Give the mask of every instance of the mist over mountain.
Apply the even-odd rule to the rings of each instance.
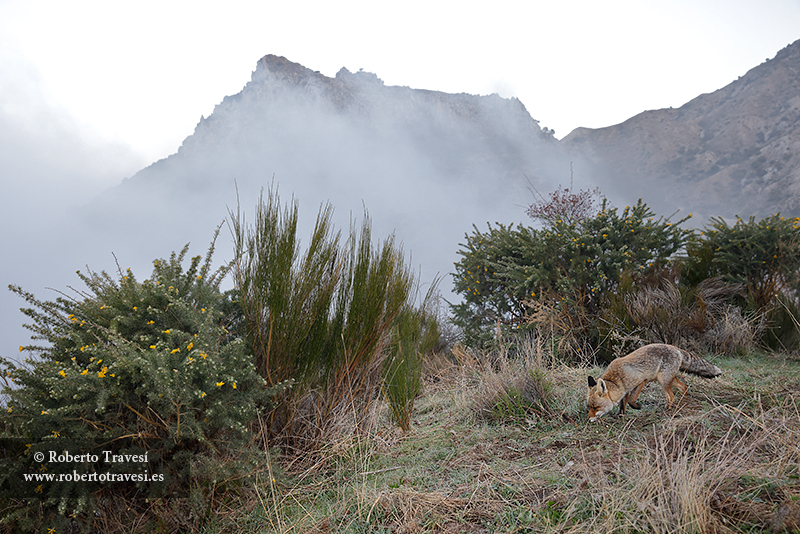
[[[285,203],[296,197],[300,206],[300,238],[307,241],[321,202],[333,204],[337,228],[345,231],[368,210],[377,240],[394,233],[426,284],[440,273],[442,293],[452,298],[450,273],[465,233],[488,222],[529,223],[524,208],[532,201],[531,186],[544,195],[559,185],[568,186],[574,168],[574,189],[599,187],[617,207],[643,199],[662,215],[695,213],[695,226],[711,216],[763,216],[779,211],[788,217],[800,214],[800,40],[724,88],[696,98],[679,108],[647,111],[608,129],[577,129],[560,142],[536,123],[519,99],[447,93],[385,85],[374,73],[341,71],[331,78],[273,54],[262,58],[242,92],[225,98],[173,154],[118,182],[130,169],[141,168],[134,155],[119,146],[92,144],[71,121],[48,109],[33,121],[22,122],[13,113],[14,103],[32,93],[29,89],[0,93],[0,162],[6,195],[0,197],[6,230],[3,242],[13,253],[0,264],[4,284],[18,284],[47,300],[59,295],[43,288],[82,287],[74,272],[87,266],[96,271],[130,267],[142,279],[150,273],[151,261],[191,243],[190,254],[203,254],[215,230],[239,204],[246,217],[252,214],[261,190],[275,183]],[[30,336],[19,327],[26,320],[17,310],[26,304],[6,290],[0,301],[0,356],[14,358]],[[225,227],[218,242],[217,259],[229,260],[233,251]]]
[[[562,145],[590,159],[597,180],[609,184],[628,184],[631,197],[643,197],[661,213],[669,214],[681,207],[682,213],[695,212],[700,220],[713,216],[763,217],[780,211],[785,216],[800,216],[800,40],[782,50],[772,59],[752,69],[739,79],[712,93],[699,96],[679,108],[646,111],[618,125],[596,129],[578,128],[562,140]]]
[[[484,228],[487,222],[518,222],[525,219],[524,208],[531,200],[530,185],[545,191],[569,180],[570,158],[549,131],[543,131],[518,99],[447,93],[385,85],[375,74],[341,69],[333,79],[281,57],[269,55],[259,61],[250,81],[239,94],[227,97],[196,128],[176,153],[147,167],[101,197],[92,207],[93,217],[102,212],[106,232],[122,232],[130,221],[136,221],[136,228],[164,248],[181,246],[172,237],[183,236],[184,241],[208,238],[214,228],[238,202],[246,215],[253,212],[260,190],[274,182],[285,202],[294,196],[301,206],[300,238],[307,239],[321,202],[333,204],[337,227],[346,231],[353,219],[362,219],[365,207],[373,221],[374,237],[382,239],[393,233],[409,255],[414,269],[422,269],[422,282],[430,282],[437,273],[445,277],[442,290],[449,291],[452,267],[458,246],[474,223]]]

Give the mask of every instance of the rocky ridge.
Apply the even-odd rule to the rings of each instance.
[[[800,40],[782,50],[772,59],[752,69],[739,79],[712,93],[699,96],[679,108],[646,111],[618,125],[597,129],[577,128],[561,141],[564,146],[589,158],[605,182],[630,185],[632,193],[643,197],[661,210],[670,212],[679,207],[687,211],[699,212],[701,216],[765,216],[779,211],[786,216],[800,216]]]

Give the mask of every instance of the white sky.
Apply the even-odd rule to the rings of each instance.
[[[616,124],[644,110],[681,105],[697,95],[723,87],[800,37],[800,0],[529,1],[461,1],[410,0],[400,3],[365,1],[238,1],[0,0],[0,112],[23,122],[53,113],[72,126],[85,142],[129,148],[135,156],[119,166],[126,175],[173,152],[193,130],[201,115],[208,116],[223,97],[241,91],[260,57],[273,52],[332,77],[342,66],[376,73],[386,84],[473,94],[497,93],[520,98],[539,125],[554,128],[559,139],[578,126],[599,127]]]

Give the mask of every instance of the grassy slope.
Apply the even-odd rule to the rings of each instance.
[[[657,385],[650,384],[641,395],[643,409],[620,418],[608,416],[592,424],[585,420],[585,370],[552,365],[546,372],[552,416],[540,417],[531,412],[503,410],[493,421],[479,415],[504,386],[525,372],[507,360],[493,370],[468,365],[450,369],[429,383],[416,405],[412,431],[404,434],[384,420],[375,435],[333,445],[324,465],[301,472],[291,469],[257,491],[250,507],[219,520],[208,532],[527,532],[743,532],[796,527],[800,524],[800,449],[800,362],[768,357],[715,360],[725,373],[714,381],[686,376],[690,390],[673,411],[665,411],[665,397]],[[543,367],[531,361],[524,368]]]

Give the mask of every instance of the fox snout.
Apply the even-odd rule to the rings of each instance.
[[[605,384],[601,378],[599,382],[589,375],[588,380],[588,388],[587,402],[588,418],[590,422],[593,422],[613,408],[614,403],[608,396],[607,388],[605,388]]]

